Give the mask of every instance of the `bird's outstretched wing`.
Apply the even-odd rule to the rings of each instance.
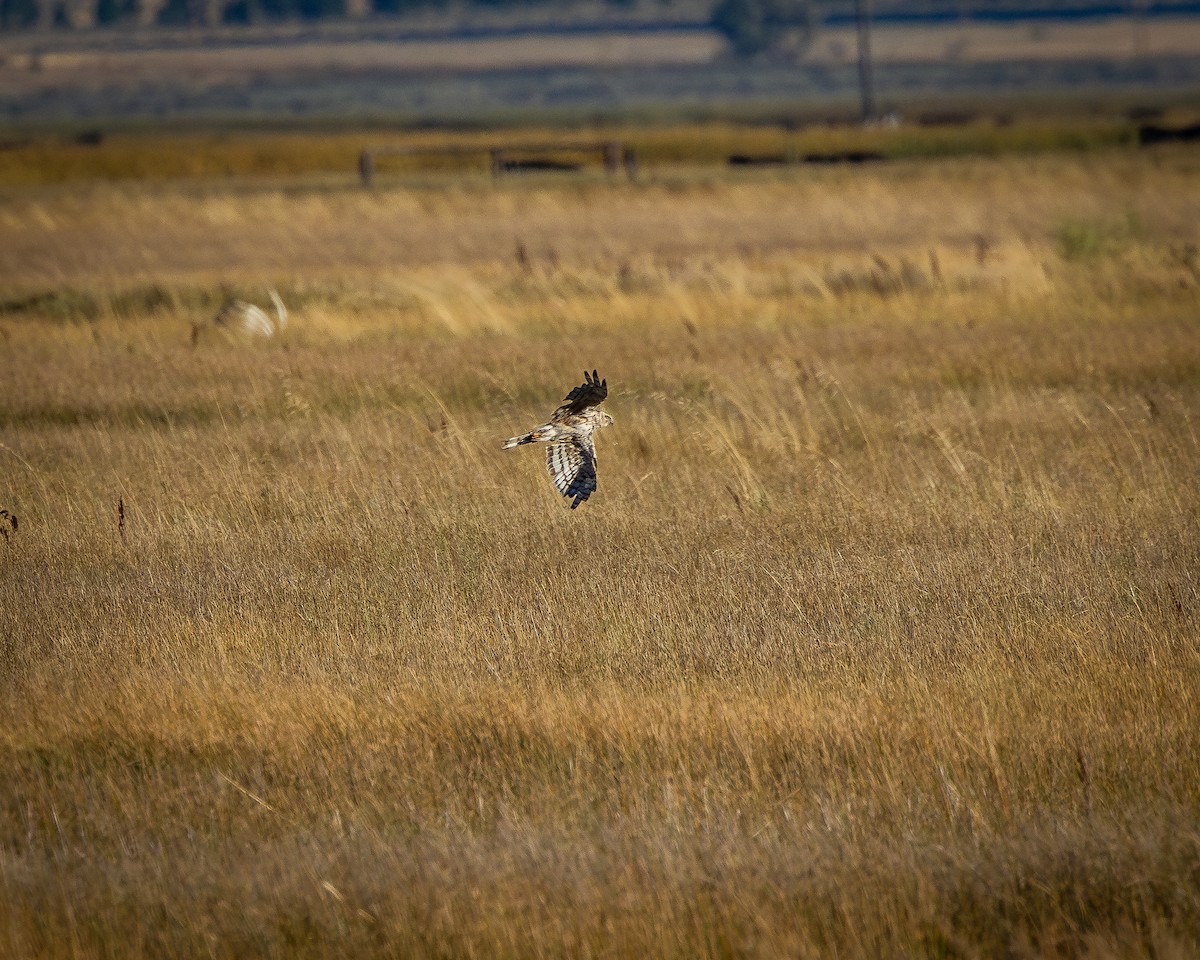
[[[608,391],[606,381],[600,379],[597,372],[593,370],[590,374],[585,371],[585,382],[571,390],[560,407],[555,412],[551,420],[557,420],[562,417],[568,415],[578,414],[601,403],[607,396]]]
[[[547,466],[555,486],[564,497],[573,498],[570,508],[575,509],[597,489],[596,463],[595,451],[590,436],[583,435],[564,438],[549,444],[546,451]]]
[[[265,312],[256,305],[239,299],[227,301],[218,312],[213,321],[214,326],[236,333],[254,336],[271,337],[275,331],[275,326]]]

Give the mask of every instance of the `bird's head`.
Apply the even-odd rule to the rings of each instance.
[[[610,426],[615,422],[613,417],[606,412],[601,411],[601,426]]]

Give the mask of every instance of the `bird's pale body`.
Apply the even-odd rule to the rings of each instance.
[[[268,338],[280,336],[287,327],[288,317],[286,307],[276,291],[272,289],[269,293],[274,309],[274,318],[258,306],[240,299],[233,299],[226,302],[212,319],[210,325],[228,335],[252,338]],[[194,345],[206,324],[197,324],[193,327],[192,338]]]

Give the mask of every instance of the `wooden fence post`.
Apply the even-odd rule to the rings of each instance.
[[[618,171],[620,160],[620,144],[616,141],[606,141],[602,147],[604,168],[607,174],[612,175]]]
[[[623,162],[627,177],[630,182],[635,182],[637,175],[637,170],[638,164],[636,150],[632,147],[626,147],[623,152]]]

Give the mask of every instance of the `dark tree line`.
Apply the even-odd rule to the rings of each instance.
[[[712,14],[711,25],[726,37],[735,53],[741,56],[754,56],[790,47],[795,52],[802,52],[811,41],[817,19],[813,4],[810,0],[719,0]]]
[[[449,9],[455,0],[0,0],[0,29],[11,30],[56,27],[87,27],[96,25],[149,24],[173,25],[186,24],[209,25],[370,16],[374,14],[395,15],[428,10]],[[541,6],[556,2],[567,8],[570,0],[470,0],[481,8]],[[626,6],[631,0],[608,0],[614,7]]]
[[[460,0],[0,0],[0,31],[38,28],[170,24],[208,25],[396,15],[455,7]],[[714,0],[710,24],[725,36],[734,52],[747,57],[784,51],[801,52],[811,39],[817,23],[831,16],[853,19],[855,0]],[[990,18],[1045,14],[1045,0],[873,0],[877,15],[899,14],[934,19],[979,17]],[[569,20],[572,0],[469,0],[474,6],[491,9],[557,5],[564,10],[564,20]],[[1084,11],[1095,8],[1101,0],[1051,0],[1055,11]],[[1156,0],[1154,7],[1163,10],[1195,0]],[[1133,10],[1139,3],[1143,9],[1148,0],[1117,0]],[[631,5],[636,0],[607,0],[615,8]],[[659,0],[668,9],[672,0]]]
[[[450,8],[457,0],[0,0],[0,29],[13,30],[35,28],[141,25],[209,25],[390,15]],[[810,0],[715,0],[712,24],[728,38],[734,50],[741,54],[754,54],[779,46],[782,40],[811,32]],[[571,0],[471,0],[477,7],[494,9],[560,5],[568,17]],[[630,6],[634,0],[609,0],[610,7]],[[665,7],[671,0],[662,0]]]

